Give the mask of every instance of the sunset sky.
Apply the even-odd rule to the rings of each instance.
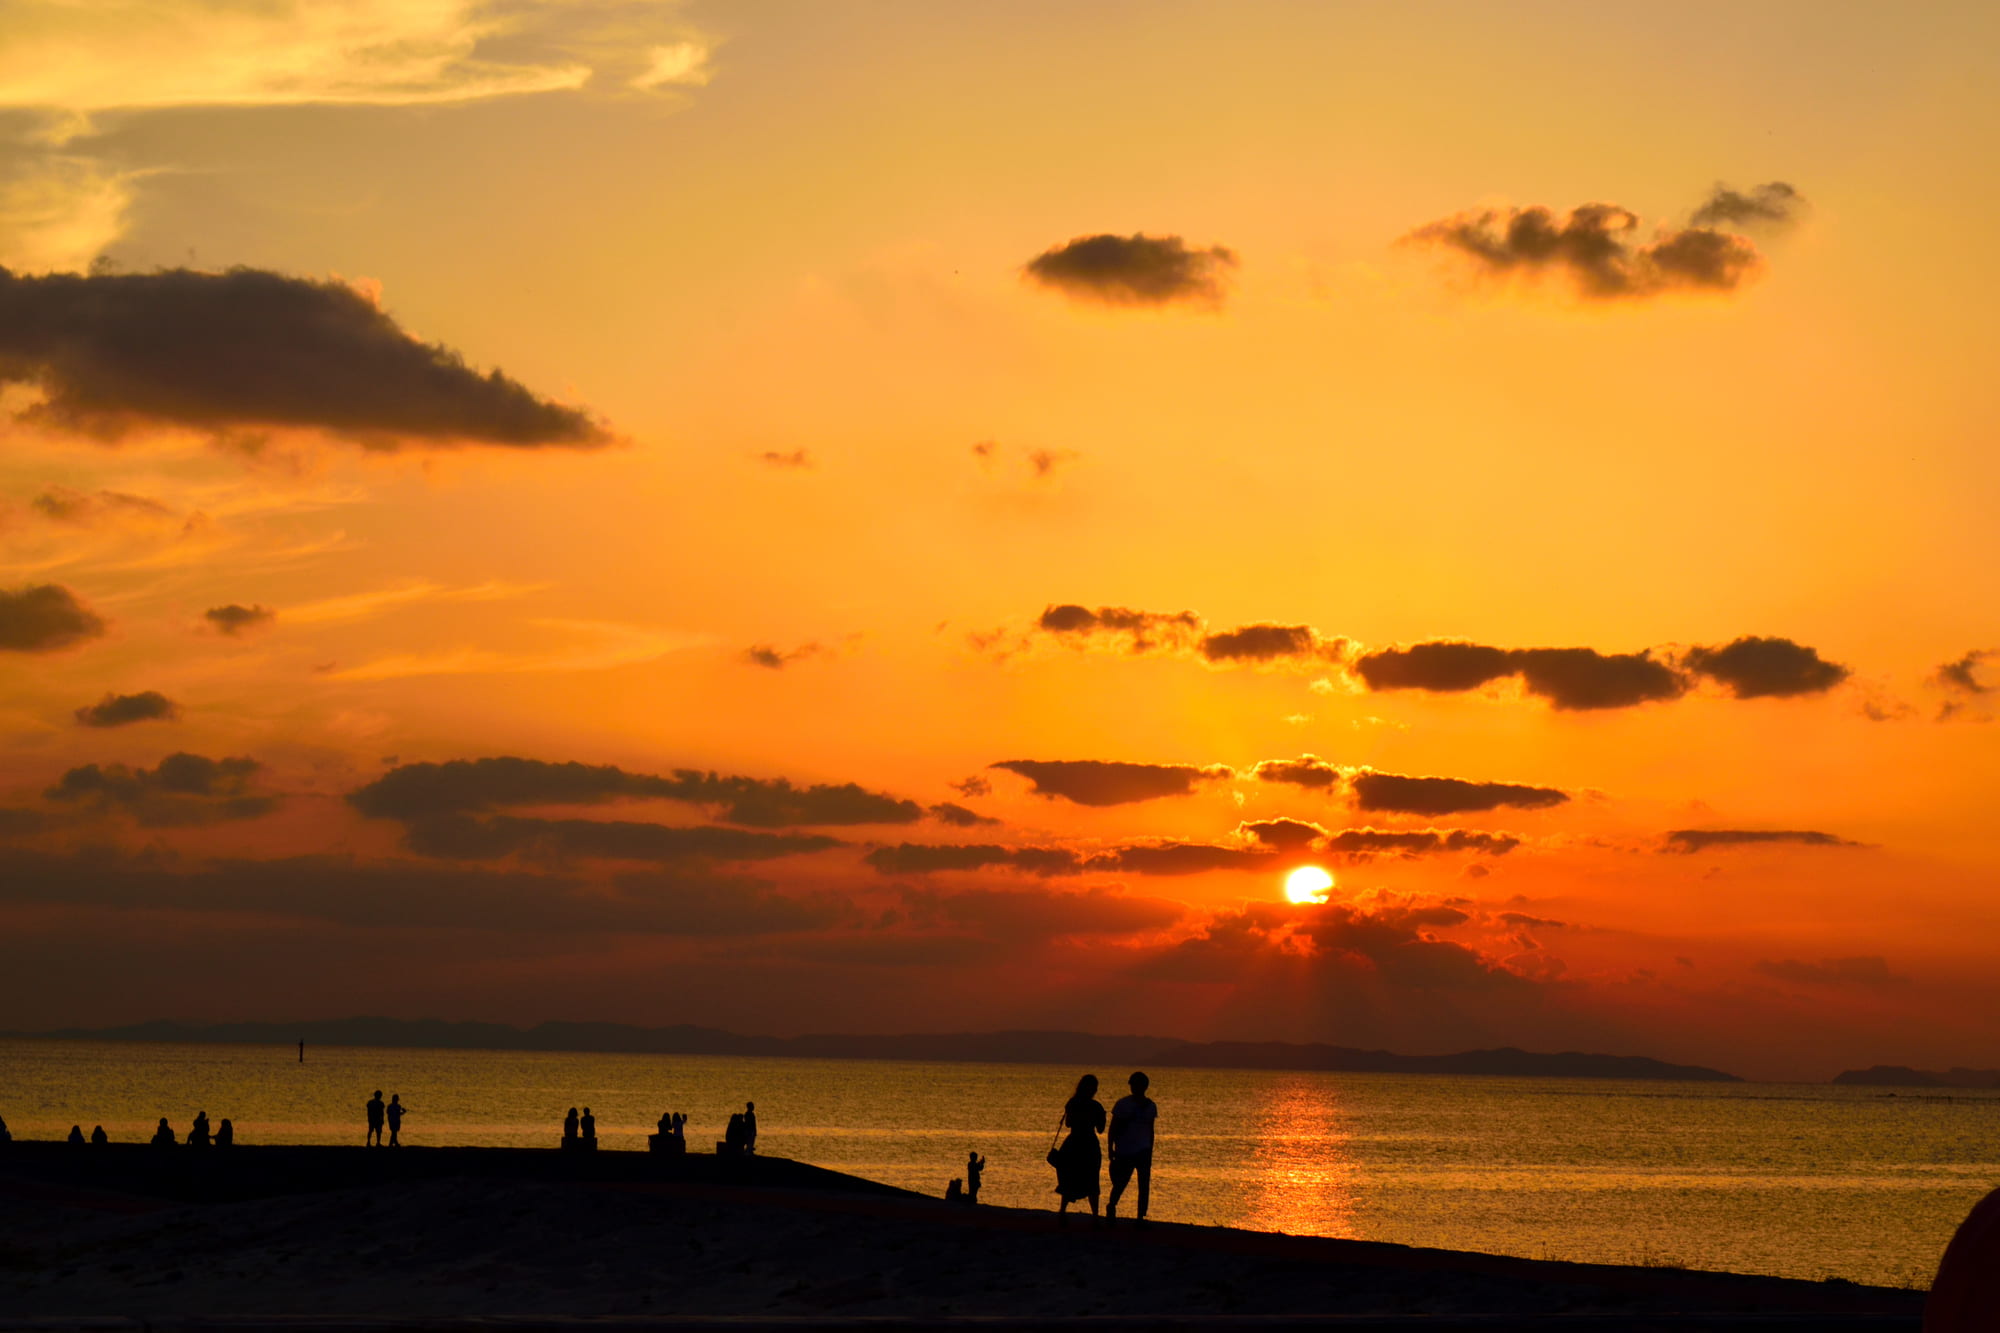
[[[1069,1029],[1445,1051],[1496,1045],[1635,1053],[1790,1079],[1874,1063],[2000,1067],[2000,727],[2000,399],[1995,399],[2000,10],[1991,5],[1264,3],[675,3],[658,0],[0,0],[0,1028],[362,1015],[705,1024],[758,1033]],[[1287,903],[1288,870],[1330,871],[1325,903]]]

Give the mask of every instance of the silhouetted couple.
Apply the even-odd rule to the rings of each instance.
[[[569,1108],[563,1122],[563,1148],[567,1150],[577,1150],[594,1151],[596,1146],[595,1120],[590,1108],[585,1106],[580,1117],[576,1107]]]
[[[727,1152],[740,1155],[754,1155],[757,1133],[757,1121],[754,1102],[746,1102],[745,1112],[731,1114],[725,1133],[724,1145]]]
[[[1067,1126],[1068,1137],[1052,1147],[1047,1157],[1058,1175],[1059,1213],[1066,1215],[1069,1203],[1087,1198],[1093,1216],[1099,1212],[1101,1155],[1097,1136],[1106,1129],[1105,1110],[1096,1099],[1099,1083],[1095,1075],[1083,1075],[1074,1094],[1065,1106],[1056,1136]],[[1112,1191],[1105,1215],[1113,1217],[1119,1200],[1136,1175],[1138,1185],[1135,1217],[1142,1222],[1148,1213],[1151,1167],[1157,1106],[1146,1094],[1150,1081],[1144,1072],[1134,1072],[1128,1081],[1132,1092],[1115,1104],[1109,1121]]]
[[[385,1121],[388,1129],[388,1146],[400,1146],[399,1132],[406,1109],[400,1102],[400,1094],[392,1094],[388,1103],[384,1105],[382,1091],[376,1090],[366,1106],[367,1130],[366,1146],[382,1146]]]

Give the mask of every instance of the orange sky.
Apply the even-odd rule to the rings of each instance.
[[[2000,589],[1989,288],[2000,99],[1982,65],[2000,30],[1991,6],[1688,5],[1666,14],[1541,5],[388,3],[91,5],[0,5],[0,814],[0,1027],[369,1014],[701,1023],[764,1032],[1054,1027],[1441,1050],[1500,1044],[1640,1053],[1793,1079],[1876,1062],[1995,1067],[2000,855],[1984,805],[2000,774]],[[1327,905],[1286,906],[1282,872],[1310,862],[1337,877]]]

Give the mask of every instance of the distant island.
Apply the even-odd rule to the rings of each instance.
[[[1930,1071],[1901,1066],[1876,1065],[1867,1069],[1843,1071],[1832,1080],[1834,1084],[1887,1087],[1986,1089],[2000,1089],[2000,1069],[1973,1069],[1958,1067],[1945,1071]]]
[[[1672,1064],[1645,1057],[1566,1052],[1541,1053],[1505,1048],[1420,1057],[1316,1043],[1250,1042],[1191,1042],[1148,1036],[1109,1036],[1066,1031],[1009,1031],[957,1034],[750,1036],[690,1025],[649,1028],[614,1023],[544,1022],[527,1029],[486,1022],[362,1017],[287,1024],[263,1023],[186,1024],[164,1020],[120,1027],[3,1034],[15,1038],[207,1044],[292,1044],[521,1051],[826,1058],[995,1063],[1026,1063],[1657,1080],[1740,1083],[1738,1076],[1705,1067]]]

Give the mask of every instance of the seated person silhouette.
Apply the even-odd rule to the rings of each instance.
[[[155,1133],[150,1142],[156,1146],[175,1146],[177,1138],[166,1117],[160,1117]]]
[[[233,1126],[230,1119],[224,1118],[220,1122],[214,1136],[214,1146],[219,1147],[230,1147],[233,1143]]]
[[[595,1120],[589,1107],[584,1106],[579,1124],[579,1136],[581,1144],[586,1151],[594,1151],[596,1147]]]
[[[73,1125],[67,1136],[66,1142],[71,1145],[82,1146],[87,1142],[79,1125]]]
[[[962,1179],[953,1177],[948,1183],[944,1198],[947,1203],[956,1204],[966,1201],[962,1192]]]
[[[563,1122],[563,1148],[573,1148],[577,1145],[578,1139],[579,1118],[577,1109],[573,1107],[568,1109]]]
[[[975,1151],[969,1152],[965,1180],[965,1201],[969,1204],[976,1204],[981,1185],[983,1170],[987,1161]]]
[[[743,1151],[744,1128],[742,1113],[732,1113],[726,1128],[724,1140],[718,1146],[719,1155],[741,1155]]]
[[[89,1142],[94,1146],[109,1144],[109,1139],[107,1134],[102,1125],[94,1126]]]
[[[190,1146],[205,1147],[210,1146],[210,1124],[205,1111],[198,1111],[190,1130],[187,1141]]]

